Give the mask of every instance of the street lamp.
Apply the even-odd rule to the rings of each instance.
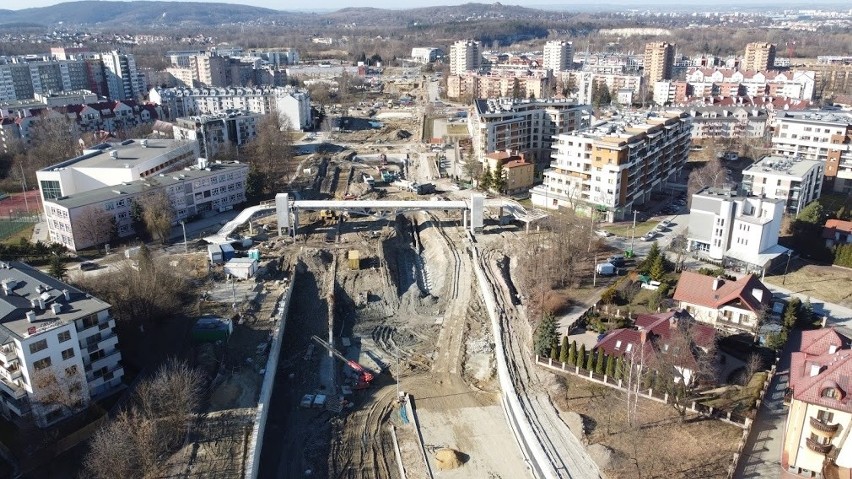
[[[786,282],[786,278],[792,254],[792,250],[787,250],[788,259],[786,263],[784,275],[782,279],[782,285],[785,285]]]

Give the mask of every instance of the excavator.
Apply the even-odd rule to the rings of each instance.
[[[357,390],[363,389],[367,389],[374,378],[373,374],[354,360],[349,360],[341,353],[330,344],[319,337],[314,334],[311,339],[315,342],[329,351],[334,357],[348,365],[353,370],[359,375],[353,388]]]

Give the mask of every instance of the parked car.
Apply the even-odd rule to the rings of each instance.
[[[664,220],[659,224],[667,228],[668,227],[671,225],[671,221],[669,220]]]
[[[80,270],[83,271],[89,271],[94,270],[99,268],[98,264],[93,262],[82,262],[80,265]]]
[[[605,230],[595,230],[594,233],[596,235],[603,238],[611,236],[613,234]]]
[[[596,265],[596,273],[605,276],[616,275],[616,268],[613,264],[609,263],[601,263]]]
[[[656,236],[656,234],[653,230],[642,237],[642,240],[645,241],[652,241]]]
[[[607,260],[607,262],[617,267],[623,266],[625,263],[625,258],[622,256],[615,255],[617,256],[610,256]]]

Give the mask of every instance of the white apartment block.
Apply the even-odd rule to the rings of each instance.
[[[229,111],[246,111],[262,115],[277,111],[280,116],[287,119],[293,129],[309,128],[314,124],[310,104],[310,97],[306,90],[302,90],[291,87],[255,88],[236,87],[238,88],[154,88],[149,93],[149,100],[162,106],[168,119],[210,114],[217,114]]]
[[[741,106],[739,107],[708,106],[704,107],[694,107],[669,109],[669,111],[682,112],[688,114],[692,119],[692,139],[697,140],[727,138],[753,138],[757,139],[764,138],[768,132],[767,124],[768,116],[766,111],[758,108]]]
[[[597,84],[599,87],[605,85],[610,92],[612,98],[617,99],[617,93],[621,90],[627,89],[631,90],[633,98],[638,98],[641,93],[643,78],[639,75],[615,74],[606,74],[584,71],[571,71],[564,72],[557,76],[566,85],[573,82],[577,91],[576,96],[578,103],[587,104],[592,104],[592,95],[593,85]]]
[[[786,202],[784,199],[772,199],[757,197],[738,196],[731,190],[710,188],[706,188],[692,196],[690,210],[688,233],[688,250],[700,253],[713,260],[724,261],[727,266],[761,274],[773,260],[788,251],[777,244]]]
[[[821,161],[826,165],[824,170],[826,187],[838,193],[852,194],[852,113],[842,112],[807,111],[799,113],[786,112],[775,117],[775,132],[772,138],[773,154],[777,156]]]
[[[543,98],[553,85],[553,78],[548,70],[505,70],[497,72],[481,73],[469,72],[457,75],[448,75],[447,80],[447,97],[452,98],[462,98],[481,99],[511,97],[515,94],[517,84],[517,95],[518,99]]]
[[[670,114],[666,116],[645,115],[600,122],[591,127],[558,136],[554,144],[551,168],[544,172],[544,183],[530,190],[533,205],[554,209],[565,207],[587,215],[595,210],[604,221],[617,221],[630,217],[635,207],[649,201],[652,191],[663,189],[669,180],[679,175],[686,162],[690,144],[690,118],[684,114]]]
[[[449,50],[450,62],[450,74],[458,74],[466,72],[479,70],[482,63],[482,52],[480,42],[469,40],[460,40],[451,45]]]
[[[257,137],[257,124],[260,119],[259,115],[246,112],[228,112],[215,115],[201,115],[193,117],[185,117],[176,119],[173,129],[173,137],[177,140],[188,140],[197,141],[200,147],[200,153],[203,158],[213,159],[225,145],[229,144],[237,148]]]
[[[103,62],[105,78],[110,98],[116,100],[135,100],[144,95],[145,89],[144,78],[137,69],[134,56],[131,54],[124,54],[117,51],[108,52],[100,55]]]
[[[687,71],[685,79],[691,92],[690,96],[702,97],[715,96],[769,96],[773,97],[780,96],[805,100],[810,100],[814,97],[816,72],[809,70],[779,71],[771,70],[765,71],[741,70],[722,68],[691,68]]]
[[[543,57],[542,64],[543,68],[557,72],[572,69],[573,65],[573,46],[571,42],[561,41],[548,41],[543,48]]]
[[[435,61],[440,53],[440,49],[432,47],[413,47],[411,54],[412,60],[424,64],[431,63]]]
[[[120,385],[124,374],[117,338],[114,331],[115,321],[110,315],[110,305],[25,264],[17,262],[2,262],[0,266],[0,388],[0,411],[6,418],[18,422],[31,417],[39,427],[46,427],[70,415],[86,408],[92,399],[104,395]],[[50,398],[62,398],[62,405]]]
[[[821,194],[824,174],[824,165],[821,161],[785,158],[774,156],[769,156],[763,158],[743,171],[742,190],[747,195],[784,200],[786,212],[795,215],[805,206],[819,198]]]
[[[540,179],[541,172],[546,168],[550,158],[551,145],[557,135],[588,126],[591,114],[590,108],[586,105],[580,105],[572,100],[516,100],[509,98],[476,100],[468,117],[468,128],[472,138],[474,153],[482,161],[487,153],[510,150],[525,154],[526,159],[536,165],[536,176]]]

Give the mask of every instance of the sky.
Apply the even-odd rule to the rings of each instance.
[[[457,5],[471,2],[488,3],[494,3],[495,0],[408,0],[404,2],[397,0],[312,0],[307,2],[272,0],[213,0],[218,2],[250,5],[288,11],[300,10],[321,11],[335,10],[348,7],[403,8],[411,8],[442,5]],[[570,10],[572,5],[579,6],[584,6],[583,10],[590,10],[589,6],[610,6],[621,5],[628,8],[647,8],[649,4],[664,4],[666,0],[604,0],[600,1],[590,0],[510,0],[501,2],[506,5],[516,5],[535,8],[556,8]],[[747,5],[751,3],[758,3],[779,6],[787,4],[807,5],[815,3],[803,0],[748,0],[744,2],[740,0],[717,0],[712,4],[717,6],[726,5]],[[32,0],[22,1],[0,1],[0,9],[7,9],[16,10],[25,8],[42,7],[62,3],[55,0]],[[847,0],[820,0],[816,3],[827,5],[845,5]]]

